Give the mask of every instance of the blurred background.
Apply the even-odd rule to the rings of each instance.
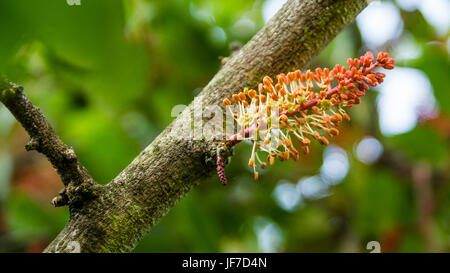
[[[138,245],[134,252],[370,252],[366,245],[371,241],[380,242],[382,252],[450,252],[450,111],[449,56],[450,0],[399,0],[372,2],[308,67],[332,67],[337,63],[345,64],[347,57],[358,57],[367,50],[389,52],[396,60],[396,69],[389,71],[384,83],[365,97],[361,105],[352,109],[352,122],[345,124],[341,134],[327,149],[315,144],[311,154],[297,162],[278,164],[261,172],[256,184],[247,163],[250,152],[250,145],[238,145],[227,172],[230,183],[224,188],[215,176],[189,193]],[[154,1],[136,0],[81,0],[80,5],[69,6],[66,1],[0,1],[0,71],[25,88],[27,95],[45,114],[64,141],[74,147],[80,159],[99,183],[106,183],[113,178],[175,118],[170,115],[172,107],[179,104],[189,104],[220,68],[222,58],[230,55],[230,44],[245,44],[286,1],[278,0],[241,1],[177,0]],[[23,147],[29,137],[4,106],[0,104],[0,252],[40,252],[64,226],[68,218],[68,208],[52,208],[50,201],[62,187],[57,175],[45,158],[36,152],[27,153]]]

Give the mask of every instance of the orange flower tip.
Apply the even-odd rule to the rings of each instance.
[[[277,149],[278,149],[282,146],[282,142],[280,141],[278,141],[277,145]]]
[[[247,106],[248,108],[249,104],[248,102],[244,100],[243,103],[246,108]]]
[[[303,144],[305,145],[309,145],[311,143],[310,139],[306,138],[305,137],[302,141]]]
[[[258,92],[261,93],[263,92],[263,84],[261,83],[259,83],[258,88]]]
[[[269,154],[268,160],[270,165],[273,166],[275,162],[274,159],[274,157],[270,155]]]
[[[276,76],[278,83],[283,84],[288,84],[289,80],[288,82],[288,79],[284,73],[280,73],[282,74],[277,75],[277,78]]]
[[[350,89],[349,90],[354,88],[356,86],[352,83],[350,83],[344,87],[348,88],[346,89]]]
[[[285,161],[284,154],[282,153],[278,153],[277,156],[278,160],[283,161]]]
[[[264,95],[262,95],[260,96],[261,102],[265,103],[267,99],[268,98]]]
[[[307,77],[306,74],[301,74],[300,81],[302,82],[306,82],[307,81]]]
[[[314,113],[319,114],[320,112],[320,111],[319,107],[315,106],[314,105],[311,109]]]
[[[231,105],[231,101],[227,98],[226,97],[223,101],[223,103],[226,107],[227,106]]]
[[[327,138],[323,136],[322,136],[319,141],[320,143],[326,146],[329,145],[329,142]]]
[[[365,54],[366,58],[370,58],[373,59],[373,53],[371,51],[367,51]]]
[[[345,114],[343,115],[346,120],[349,121],[350,121],[350,117],[347,113],[343,113]]]
[[[330,134],[334,136],[338,136],[339,134],[339,130],[335,128],[330,128],[329,130]]]
[[[363,91],[358,90],[355,92],[357,96],[362,97],[360,96],[365,96],[365,92]]]
[[[302,150],[305,155],[309,154],[309,150],[310,152],[309,147],[308,145],[304,145],[303,147],[302,145]]]
[[[264,85],[264,90],[265,90],[269,93],[273,93],[274,91],[273,87],[271,86],[273,85]]]
[[[278,82],[275,86],[275,90],[278,92],[282,89],[282,85],[279,83]]]
[[[295,72],[289,72],[287,76],[289,81],[292,82],[296,80],[296,76]]]
[[[267,167],[267,164],[263,162],[262,164],[261,162],[261,168],[264,169]]]
[[[318,132],[316,131],[314,131],[313,134],[313,136],[316,140],[319,139],[320,136]]]
[[[354,61],[350,58],[348,58],[347,61],[347,63],[349,67],[352,66],[353,62]]]
[[[259,176],[258,172],[255,171],[254,174],[254,180],[257,181],[258,181]]]
[[[243,101],[246,99],[246,96],[244,92],[240,92],[239,94],[239,98],[242,102]]]
[[[283,113],[280,117],[280,120],[287,121],[288,119],[288,117],[284,114]]]
[[[257,95],[255,90],[251,89],[250,91],[249,89],[248,96],[251,98],[255,98],[256,96]]]
[[[321,77],[323,73],[323,72],[322,68],[316,68],[315,71],[317,76]]]
[[[254,165],[254,160],[252,157],[249,161],[248,166],[252,168]]]
[[[320,82],[320,77],[316,74],[312,73],[312,79],[317,82]]]
[[[265,76],[263,79],[264,86],[265,85],[270,86],[273,82],[273,81],[269,76]]]
[[[233,101],[237,101],[235,102],[239,101],[239,95],[235,94],[233,94],[232,97]]]
[[[292,143],[291,143],[290,139],[286,138],[285,140],[284,138],[284,142],[287,147],[290,147]]]

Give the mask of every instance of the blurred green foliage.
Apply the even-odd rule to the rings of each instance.
[[[403,33],[398,40],[411,34],[420,48],[421,54],[414,58],[399,59],[397,65],[421,69],[430,80],[438,107],[432,117],[421,120],[413,130],[388,137],[380,132],[376,110],[377,91],[372,92],[353,112],[352,122],[346,125],[334,143],[343,149],[348,168],[344,179],[324,186],[322,195],[300,193],[301,185],[310,190],[319,185],[302,182],[305,177],[318,176],[325,157],[322,147],[314,146],[311,154],[297,162],[278,164],[261,172],[259,183],[252,182],[252,171],[246,166],[251,146],[244,144],[238,146],[227,170],[230,182],[227,187],[221,186],[215,176],[188,194],[138,245],[135,252],[257,252],[261,251],[314,252],[366,251],[367,241],[379,241],[383,251],[404,252],[450,251],[450,197],[449,172],[450,106],[448,36],[439,36],[418,10],[401,10]],[[172,107],[181,104],[189,104],[220,68],[220,58],[230,54],[229,44],[236,41],[245,44],[264,24],[263,10],[273,1],[246,1],[168,0],[164,1],[112,0],[81,1],[81,6],[70,6],[64,1],[15,1],[0,1],[0,71],[24,87],[31,100],[42,109],[64,141],[74,147],[80,159],[99,183],[106,183],[113,178],[175,118],[171,116]],[[0,251],[39,251],[56,236],[67,220],[67,208],[51,208],[50,201],[62,185],[44,157],[36,153],[25,153],[23,148],[28,136],[4,108],[0,105]],[[359,160],[355,151],[362,138],[369,135],[378,139],[385,150],[400,156],[402,163],[414,169],[424,165],[431,169],[432,179],[424,186],[431,191],[431,212],[423,208],[423,192],[410,174],[405,176],[396,167],[378,163],[364,164]],[[346,58],[360,56],[367,48],[355,23],[346,28],[311,64],[310,68],[345,63]],[[394,39],[379,49],[395,52],[398,43]],[[275,189],[285,184],[292,189],[279,196]],[[296,203],[290,208],[283,206],[280,198]]]

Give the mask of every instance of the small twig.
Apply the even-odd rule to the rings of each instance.
[[[38,107],[33,105],[23,92],[23,87],[14,84],[5,79],[1,79],[0,92],[0,100],[10,111],[21,124],[31,137],[30,141],[25,146],[27,151],[35,150],[45,155],[54,167],[61,178],[62,182],[66,188],[71,184],[72,192],[77,192],[81,184],[94,185],[95,182],[86,169],[79,161],[72,147],[67,145],[62,142]],[[68,191],[64,190],[52,201],[55,206],[66,205]]]

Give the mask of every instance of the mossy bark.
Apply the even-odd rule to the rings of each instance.
[[[83,206],[82,201],[86,201],[95,196],[102,186],[94,182],[94,181],[86,169],[79,161],[74,150],[60,139],[38,107],[32,104],[23,92],[23,88],[12,83],[5,79],[0,80],[0,100],[10,111],[26,130],[32,139],[25,145],[26,151],[35,150],[45,155],[51,163],[61,178],[65,188],[52,202],[56,206],[68,205],[77,206]]]
[[[185,195],[196,185],[209,176],[214,173],[218,142],[181,139],[177,136],[185,135],[190,128],[192,112],[201,104],[192,103],[189,107],[170,125],[125,169],[111,182],[98,190],[98,196],[80,206],[70,206],[70,218],[66,226],[50,245],[46,248],[45,252],[127,252],[132,250],[143,236]],[[247,87],[255,88],[264,75],[273,75],[302,68],[349,23],[353,21],[359,12],[368,4],[364,0],[318,0],[300,1],[290,0],[284,6],[238,53],[231,57],[195,100],[205,105],[220,105],[224,98],[230,97],[232,93]]]

